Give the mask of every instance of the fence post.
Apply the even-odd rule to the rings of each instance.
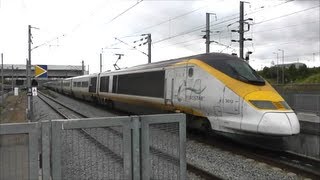
[[[64,122],[58,121],[52,121],[51,128],[52,126],[52,131],[51,129],[52,134],[51,139],[51,145],[52,159],[51,157],[52,163],[52,179],[55,180],[60,180],[62,179],[61,168],[61,146],[62,148],[61,141],[61,135],[62,123]]]
[[[132,116],[132,157],[133,175],[133,180],[140,180],[140,171],[141,173],[140,166],[140,118],[137,116]]]
[[[42,180],[50,180],[51,171],[50,170],[50,133],[51,127],[50,129],[51,123],[50,121],[42,121],[41,124],[41,148],[42,154],[41,152],[42,158]]]
[[[187,170],[186,165],[186,115],[182,115],[180,116],[179,127],[179,138],[180,136],[179,143],[180,141],[179,147],[180,171],[180,180],[187,179],[186,174]]]
[[[320,95],[318,95],[317,109],[317,115],[320,115]]]
[[[123,121],[123,126],[122,124],[123,130],[123,151],[124,149],[123,155],[124,157],[123,161],[124,175],[124,179],[133,179],[132,159],[133,154],[131,153],[132,149],[132,137],[131,128],[130,121],[131,123],[131,118],[127,121]]]
[[[39,128],[37,124],[35,122],[34,127],[34,129],[29,132],[29,149],[28,147],[29,153],[29,179],[38,179],[39,167],[38,160],[39,142]]]
[[[141,176],[142,174],[142,180],[149,180],[150,178],[150,171],[151,173],[150,165],[151,167],[150,160],[150,156],[149,139],[149,123],[145,121],[141,121],[141,154],[143,155],[141,167],[142,171]]]

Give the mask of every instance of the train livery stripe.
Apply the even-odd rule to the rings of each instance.
[[[243,82],[230,77],[227,75],[216,69],[205,63],[200,60],[195,59],[191,59],[191,60],[180,62],[175,64],[174,66],[178,66],[188,64],[193,64],[198,66],[219,80],[238,95],[244,99],[249,100],[245,97],[250,93],[255,92],[255,98],[258,99],[272,100],[272,101],[276,100],[277,101],[284,101],[283,99],[270,84],[266,82],[266,84],[262,86],[253,85],[249,84]],[[266,95],[265,92],[271,92]],[[274,94],[271,96],[267,96],[271,94]],[[273,99],[271,98],[276,98],[277,99]]]
[[[99,95],[100,97],[99,98],[111,100],[125,103],[132,104],[140,105],[145,106],[146,104],[153,107],[158,108],[162,109],[160,110],[174,111],[179,110],[182,112],[195,115],[196,116],[206,117],[200,112],[202,111],[197,110],[197,109],[184,106],[176,105],[173,106],[169,105],[164,105],[166,104],[162,103],[163,99],[161,98],[154,98],[139,96],[127,95],[123,94],[105,93],[100,93]]]

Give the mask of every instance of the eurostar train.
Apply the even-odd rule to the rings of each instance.
[[[51,82],[46,85],[53,89],[79,98],[91,101],[95,101],[103,104],[116,106],[125,105],[136,109],[140,108],[144,111],[148,109],[152,109],[161,112],[182,112],[187,114],[188,127],[212,130],[225,133],[238,134],[281,136],[288,136],[298,134],[300,130],[299,122],[296,115],[284,100],[271,85],[262,78],[243,60],[235,56],[221,53],[210,53],[136,66],[134,67],[110,72],[88,75],[65,79],[61,81]]]

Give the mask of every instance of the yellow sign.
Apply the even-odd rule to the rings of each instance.
[[[35,77],[42,78],[47,78],[47,65],[36,65],[35,68]]]

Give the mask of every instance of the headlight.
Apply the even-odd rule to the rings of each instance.
[[[256,107],[260,109],[267,109],[276,110],[277,108],[271,101],[257,100],[250,100],[250,103],[254,105]]]
[[[282,105],[287,109],[291,109],[291,108],[285,101],[281,101]]]
[[[282,109],[289,110],[291,109],[289,105],[284,101],[274,102],[270,101],[258,100],[250,100],[250,103],[254,105],[256,107],[260,109],[264,109],[275,110]]]

